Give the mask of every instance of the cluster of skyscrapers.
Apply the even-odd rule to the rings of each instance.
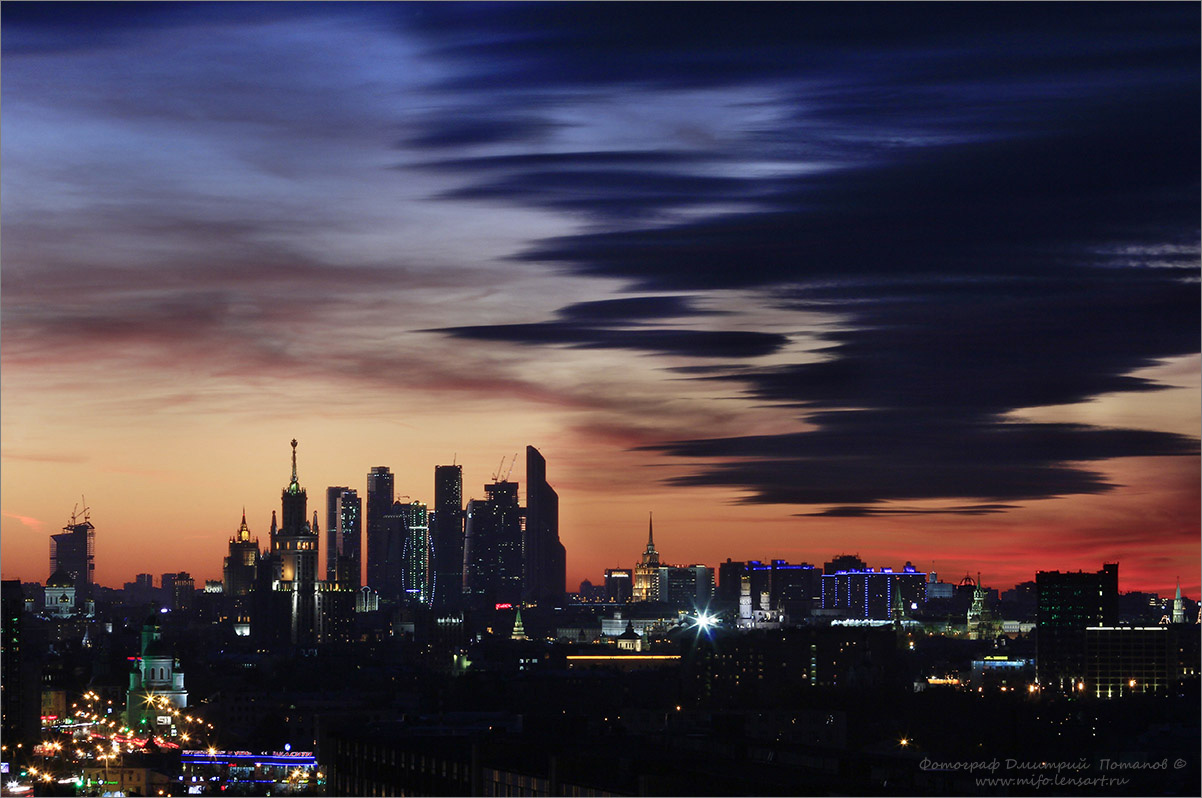
[[[463,502],[462,465],[438,465],[434,472],[434,506],[397,493],[393,472],[386,466],[371,467],[366,480],[366,507],[357,490],[348,486],[327,487],[324,571],[318,571],[320,534],[319,512],[308,516],[307,493],[297,480],[296,441],[292,440],[292,478],[282,492],[279,518],[273,511],[268,552],[261,552],[244,519],[231,540],[223,571],[222,591],[242,603],[245,624],[277,630],[278,641],[306,645],[342,637],[352,612],[374,610],[380,605],[428,609],[443,615],[504,604],[561,604],[565,595],[566,557],[558,535],[558,496],[546,479],[546,461],[534,446],[526,447],[526,507],[519,504],[519,483],[498,477],[484,487],[485,499]],[[364,535],[366,539],[366,563],[362,559]]]

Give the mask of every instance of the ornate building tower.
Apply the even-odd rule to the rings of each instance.
[[[278,529],[273,528],[271,540],[271,553],[275,562],[276,573],[275,590],[291,594],[291,624],[290,639],[293,644],[308,645],[316,642],[319,631],[319,619],[317,611],[317,572],[319,532],[315,512],[312,526],[306,521],[307,493],[298,483],[296,453],[297,441],[292,439],[292,471],[290,484],[283,489],[281,497],[281,520]]]
[[[633,601],[638,602],[655,601],[659,600],[659,571],[660,565],[659,554],[654,545],[652,519],[650,512],[649,515],[648,542],[639,565],[635,568],[633,592]]]
[[[229,540],[229,555],[224,559],[223,576],[223,593],[228,596],[245,596],[254,589],[256,573],[260,557],[257,538],[252,538],[247,523],[244,508],[240,527]]]

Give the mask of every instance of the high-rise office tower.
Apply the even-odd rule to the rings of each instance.
[[[517,603],[521,601],[523,567],[521,509],[518,504],[518,483],[508,480],[485,485],[486,499],[468,501],[464,553],[464,597],[473,609],[490,609],[497,603]]]
[[[525,530],[523,536],[524,562],[522,600],[543,603],[557,603],[563,601],[566,589],[566,552],[559,539],[558,518],[558,495],[546,480],[546,461],[534,446],[526,446],[527,505]]]
[[[173,610],[179,612],[186,612],[192,609],[195,593],[195,583],[193,577],[187,572],[178,572],[172,581],[172,592],[167,598]]]
[[[90,521],[85,507],[83,517],[79,518],[73,512],[69,522],[60,534],[52,535],[50,541],[50,575],[62,571],[70,576],[75,586],[76,605],[82,607],[91,596],[94,573],[95,528]]]
[[[1082,690],[1086,675],[1086,628],[1115,626],[1118,619],[1118,563],[1105,564],[1099,572],[1079,572],[1040,571],[1035,575],[1038,596],[1036,637],[1037,643],[1037,677],[1041,687],[1067,691]]]
[[[464,511],[462,495],[462,465],[435,466],[434,481],[434,510],[430,530],[433,553],[434,586],[433,607],[440,611],[455,611],[460,607],[462,598],[464,533]]]
[[[337,517],[340,554],[336,563],[335,581],[351,590],[357,590],[362,584],[361,570],[362,526],[362,500],[354,489],[345,489],[338,497],[335,508]]]
[[[0,589],[0,689],[0,735],[6,743],[5,759],[14,758],[20,740],[31,747],[41,736],[40,700],[42,695],[43,663],[45,644],[38,646],[36,639],[37,629],[33,617],[25,612],[25,597],[20,580],[4,580]]]
[[[369,581],[369,585],[377,591],[381,599],[394,603],[400,603],[405,596],[404,569],[404,553],[410,533],[412,514],[412,505],[395,500],[387,512],[380,520],[374,550],[369,548],[369,555],[374,551],[374,581]],[[369,558],[369,576],[373,571],[372,562]]]
[[[714,589],[714,570],[706,565],[695,565],[685,566],[660,566],[658,570],[659,574],[659,584],[658,593],[661,601],[694,613],[708,608],[713,597]]]
[[[431,546],[427,507],[424,503],[413,501],[407,505],[407,528],[402,551],[402,568],[401,579],[405,602],[411,605],[429,606],[432,600]]]
[[[366,516],[366,535],[367,555],[366,578],[367,584],[378,591],[382,597],[386,595],[382,589],[386,580],[386,575],[394,569],[399,569],[399,549],[396,553],[398,560],[388,560],[388,538],[386,534],[385,516],[391,513],[394,501],[394,477],[388,467],[380,466],[371,468],[367,476]]]
[[[342,553],[338,519],[337,502],[342,492],[349,489],[345,486],[328,486],[326,492],[326,511],[327,515],[326,526],[325,557],[325,577],[327,581],[337,581],[337,564],[338,556]]]
[[[633,573],[631,569],[605,569],[605,592],[606,602],[625,603],[630,601],[632,594]]]
[[[361,583],[360,570],[361,500],[355,490],[342,486],[327,487],[326,499],[327,509],[326,553],[326,581],[338,583],[348,589],[357,590]]]

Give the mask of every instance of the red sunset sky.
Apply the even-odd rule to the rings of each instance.
[[[821,562],[855,552],[873,566],[915,566],[1005,589],[1043,570],[1092,570],[1119,561],[1121,589],[1200,595],[1199,145],[1196,7],[1135,16],[1127,7],[1035,13],[955,6],[935,25],[899,24],[900,3],[850,21],[830,6],[708,7],[682,25],[680,7],[165,4],[132,12],[99,6],[4,12],[3,41],[0,533],[4,579],[46,580],[49,542],[84,496],[97,529],[97,581],[116,587],[143,571],[215,579],[242,510],[264,546],[297,437],[300,479],[323,522],[326,485],[364,486],[371,466],[391,466],[398,492],[432,504],[434,465],[463,463],[465,497],[481,497],[499,462],[536,445],[559,495],[569,588],[638,559],[651,511],[664,561],[716,565],[727,558]]]

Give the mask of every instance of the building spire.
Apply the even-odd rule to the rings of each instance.
[[[243,510],[241,523],[237,533],[236,540],[243,542],[249,541],[250,537],[250,531],[246,519],[246,512],[244,506]]]
[[[299,442],[295,438],[291,440],[292,454],[292,466],[291,483],[295,485],[298,481],[297,470],[296,449]]]
[[[649,512],[648,542],[642,557],[641,565],[646,566],[659,566],[659,555],[655,547],[653,539],[653,528],[651,515]]]

